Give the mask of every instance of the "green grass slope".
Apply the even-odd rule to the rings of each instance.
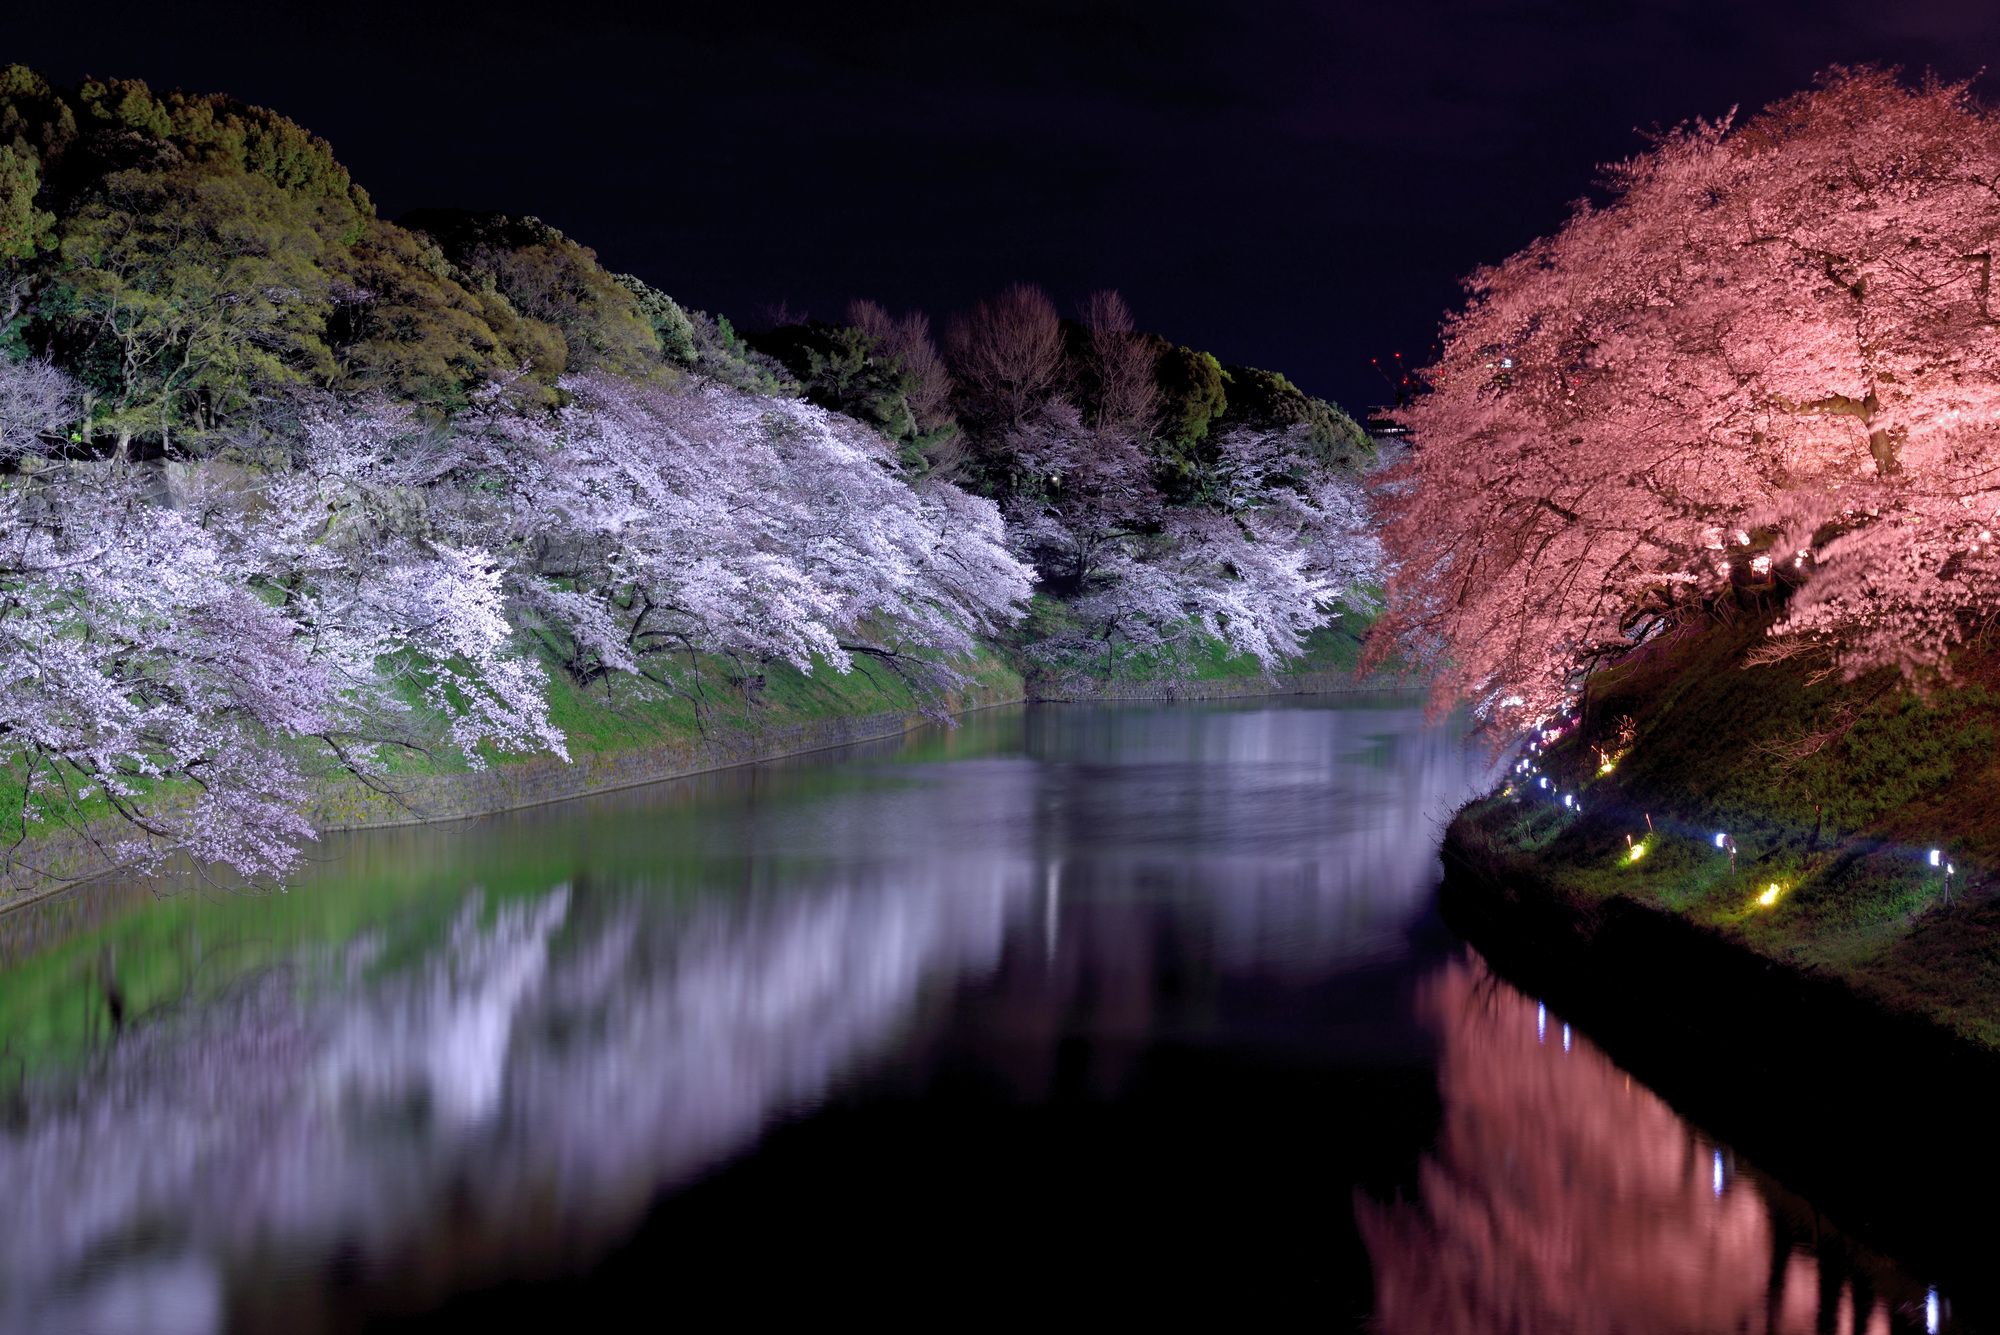
[[[1619,897],[1677,916],[1777,962],[1833,976],[1891,1010],[1921,1014],[1986,1045],[2000,1047],[2000,854],[2000,762],[1992,745],[2000,725],[2000,655],[1978,647],[1955,660],[1953,681],[1922,698],[1885,672],[1846,682],[1809,659],[1746,666],[1765,622],[1746,618],[1650,647],[1591,680],[1578,721],[1502,793],[1469,806],[1452,830],[1455,846],[1510,879],[1524,877],[1588,916]],[[1735,863],[1714,839],[1725,832],[1738,845]],[[1928,860],[1932,849],[1957,872],[1950,880]],[[1565,792],[1580,801],[1581,812],[1561,805]]]

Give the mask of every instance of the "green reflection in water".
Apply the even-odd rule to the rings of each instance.
[[[319,990],[401,971],[434,954],[462,913],[468,890],[481,889],[487,922],[508,904],[571,882],[617,883],[664,895],[690,895],[782,881],[787,865],[784,853],[749,853],[741,842],[717,840],[716,833],[744,804],[789,803],[913,782],[902,775],[828,761],[893,757],[903,766],[1020,752],[1025,710],[1013,705],[969,714],[956,729],[923,728],[899,738],[713,773],[466,822],[331,834],[310,850],[311,865],[285,892],[225,890],[191,875],[107,878],[0,916],[0,1080],[9,1085],[85,1061],[122,1033],[210,1003],[248,979],[285,969],[303,1001]]]

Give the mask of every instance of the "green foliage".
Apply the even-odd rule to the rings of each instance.
[[[694,366],[700,373],[720,382],[746,391],[775,395],[796,395],[800,389],[787,375],[783,366],[769,355],[757,351],[735,330],[728,318],[697,311],[688,314],[696,351]]]
[[[636,295],[597,264],[595,252],[569,239],[537,218],[433,209],[404,214],[398,225],[423,233],[438,245],[462,286],[501,294],[520,315],[560,329],[566,347],[565,369],[573,371],[603,370],[627,376],[646,375],[657,365],[662,347]]]
[[[1228,404],[1217,425],[1221,429],[1240,424],[1259,429],[1285,430],[1297,426],[1307,427],[1305,438],[1314,448],[1316,463],[1357,472],[1374,461],[1377,449],[1365,430],[1336,405],[1307,395],[1280,373],[1241,366],[1223,367],[1222,377]]]
[[[630,274],[613,274],[612,279],[637,299],[641,316],[653,330],[662,354],[675,361],[690,363],[696,360],[698,355],[693,324],[686,312],[669,296]]]
[[[464,406],[476,385],[528,370],[527,388],[553,403],[552,383],[566,371],[603,370],[634,377],[660,373],[663,348],[682,362],[700,362],[702,348],[692,321],[663,294],[613,278],[592,253],[536,219],[440,212],[417,216],[430,237],[383,223],[326,142],[281,115],[218,95],[156,93],[139,81],[91,79],[66,89],[19,65],[0,68],[0,335],[11,355],[48,355],[84,380],[99,433],[167,445],[212,433],[224,420],[298,384],[373,389],[447,414]],[[776,382],[761,368],[737,380]]]
[[[86,79],[75,91],[76,123],[86,141],[92,134],[114,129],[169,143],[191,162],[256,176],[300,199],[331,203],[348,216],[349,227],[373,216],[373,205],[334,156],[329,143],[275,112],[244,104],[222,95],[154,94],[143,81]]]
[[[1171,457],[1191,456],[1197,445],[1207,437],[1210,423],[1227,411],[1228,401],[1222,367],[1211,354],[1177,346],[1155,336],[1148,337],[1155,347],[1155,375],[1160,397],[1156,421],[1159,438]]]
[[[135,168],[204,167],[224,173],[257,176],[298,199],[325,204],[344,217],[347,239],[373,214],[372,204],[335,157],[327,142],[279,114],[217,94],[155,93],[142,81],[87,79],[72,89],[60,88],[25,66],[0,68],[0,141],[34,162],[51,191],[58,216],[105,175]]]
[[[0,143],[0,260],[17,260],[30,258],[46,247],[54,231],[55,219],[53,214],[36,206],[35,200],[40,187],[39,165],[33,154]]]
[[[331,286],[328,233],[344,225],[346,217],[290,195],[262,177],[186,168],[114,173],[61,227],[60,251],[40,313],[50,340],[96,398],[92,417],[122,439],[153,432],[164,444],[177,428],[210,429],[225,414],[291,385],[331,376],[336,365],[324,338]]]
[[[78,131],[74,111],[57,90],[44,76],[25,66],[16,64],[0,67],[0,139],[41,165],[51,160],[76,139]]]
[[[498,292],[462,286],[439,248],[416,233],[375,221],[348,251],[343,276],[352,291],[368,293],[367,300],[338,301],[329,323],[343,384],[379,391],[447,413],[464,408],[472,388],[530,367],[533,380],[546,388],[567,363],[567,349],[560,332],[546,323],[521,317]]]
[[[909,403],[918,378],[897,360],[880,355],[875,340],[858,328],[832,326],[815,320],[804,324],[787,325],[749,339],[751,346],[775,359],[802,386],[806,397],[816,404],[869,423],[896,441],[913,441],[919,434],[919,425]]]

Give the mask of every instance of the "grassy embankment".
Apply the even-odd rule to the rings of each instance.
[[[1990,814],[2000,806],[2000,760],[1992,746],[2000,721],[2000,654],[1978,648],[1957,657],[1953,682],[1920,699],[1888,671],[1845,683],[1812,659],[1744,666],[1766,623],[1747,617],[1649,648],[1591,680],[1578,724],[1537,759],[1551,786],[1517,773],[1510,793],[1474,802],[1452,827],[1452,852],[1498,881],[1531,886],[1588,922],[1624,901],[1675,917],[1770,960],[1841,983],[1891,1012],[1922,1016],[1988,1048],[2000,1048],[2000,835]],[[1932,848],[1958,870],[1950,885],[1928,859]],[[1715,845],[1718,832],[1735,838],[1736,861]],[[1565,810],[1558,793],[1578,796],[1583,814]]]
[[[752,673],[726,660],[704,661],[700,687],[671,693],[615,677],[582,686],[554,667],[549,670],[549,710],[573,757],[635,750],[722,734],[749,736],[795,723],[886,714],[917,715],[921,701],[893,669],[861,658],[845,675],[823,666],[809,675],[783,662],[762,665]],[[74,805],[64,823],[39,820],[24,799],[22,772],[17,765],[0,767],[0,844],[30,848],[82,826],[112,840],[128,837],[100,792]],[[1024,672],[1048,677],[1052,670],[1023,652],[1038,632],[1038,620],[1061,612],[1038,597],[1034,613],[1017,638],[981,653],[968,669],[975,685],[952,702],[953,709],[1022,698]],[[1314,633],[1283,676],[1312,673],[1354,674],[1371,614],[1349,610],[1335,623]],[[391,777],[462,773],[471,769],[471,760],[451,747],[434,719],[428,728],[419,713],[417,733],[429,735],[422,750],[384,748],[380,760]],[[1265,674],[1256,659],[1230,652],[1219,642],[1205,642],[1175,679],[1200,681],[1262,678]],[[1092,664],[1065,665],[1100,685],[1158,680],[1167,664],[1128,658],[1113,675]],[[139,800],[142,807],[174,802],[187,796],[180,788],[156,784]],[[480,758],[493,767],[518,764],[536,757],[486,750]]]
[[[814,720],[882,714],[918,715],[922,702],[893,669],[859,657],[845,675],[821,664],[809,675],[782,661],[762,664],[752,674],[722,660],[705,663],[700,687],[670,693],[614,675],[583,687],[557,669],[549,670],[550,717],[565,736],[572,756],[630,750],[719,733],[755,734],[783,725]],[[972,664],[961,666],[976,681],[972,690],[951,700],[953,710],[1021,697],[1021,676],[996,654],[983,651]],[[405,752],[391,759],[393,773],[436,773],[465,771],[468,761],[446,748],[428,755]],[[517,763],[526,757],[489,751],[483,756],[488,764]]]
[[[783,662],[764,665],[753,677],[740,672],[732,662],[707,662],[700,692],[671,694],[616,677],[583,687],[558,670],[549,670],[550,717],[565,736],[572,757],[643,748],[722,734],[751,735],[796,722],[884,714],[917,715],[921,706],[915,694],[893,670],[863,660],[845,675],[823,666],[809,675]],[[441,727],[418,711],[411,716],[423,749],[383,748],[382,766],[391,777],[468,772],[472,761],[450,745]],[[40,841],[69,834],[75,826],[37,819],[23,799],[23,776],[17,764],[0,767],[0,843],[32,848]],[[951,703],[956,707],[1021,698],[1021,677],[996,654],[984,651],[968,669],[976,687]],[[108,839],[127,838],[100,792],[76,804],[71,818]],[[141,785],[143,808],[185,799],[185,790],[172,784]],[[485,764],[500,766],[522,763],[537,757],[488,750],[481,754]],[[324,769],[324,759],[307,765]]]
[[[1379,613],[1343,605],[1339,618],[1307,636],[1299,656],[1271,675],[1254,656],[1232,652],[1224,642],[1203,637],[1178,662],[1161,654],[1132,652],[1078,654],[1052,662],[1036,656],[1030,647],[1067,627],[1068,610],[1061,602],[1039,595],[1030,604],[1029,616],[1005,647],[1009,659],[1025,678],[1032,694],[1078,685],[1097,690],[1165,682],[1222,682],[1267,678],[1282,685],[1286,678],[1329,672],[1356,678],[1365,635]]]

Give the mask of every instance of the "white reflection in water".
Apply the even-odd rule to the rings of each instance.
[[[237,982],[220,1001],[130,1033],[80,1077],[28,1086],[14,1128],[0,1136],[0,1321],[8,1330],[211,1330],[223,1320],[226,1290],[300,1286],[337,1255],[364,1276],[404,1275],[431,1297],[519,1270],[523,1255],[571,1265],[618,1240],[659,1192],[749,1148],[773,1118],[814,1106],[837,1078],[906,1030],[927,981],[975,980],[996,968],[1011,930],[1052,961],[1071,950],[1062,919],[1143,897],[1198,919],[1223,969],[1321,972],[1394,948],[1435,885],[1437,821],[1481,781],[1484,769],[1413,711],[1159,712],[1110,711],[1059,718],[1025,758],[858,771],[868,780],[779,801],[743,800],[672,827],[678,869],[572,882],[504,900],[464,889],[440,942],[416,952],[381,923],[330,959],[311,955]],[[738,879],[685,885],[689,857]],[[1144,947],[1086,934],[1077,949]],[[332,882],[293,893],[338,893]]]
[[[8,1329],[76,1330],[82,1308],[112,1302],[153,1267],[163,1242],[227,1260],[277,1250],[307,1262],[340,1246],[380,1262],[415,1249],[447,1201],[495,1231],[561,1215],[569,1245],[628,1226],[655,1192],[745,1147],[772,1114],[817,1097],[840,1070],[893,1033],[927,974],[989,971],[1000,952],[1006,903],[1033,890],[1029,863],[979,863],[866,869],[807,893],[754,901],[703,899],[682,915],[649,915],[644,898],[623,895],[562,942],[578,901],[569,886],[488,914],[471,895],[437,960],[372,990],[301,1003],[288,977],[271,975],[182,1030],[129,1040],[90,1082],[32,1107],[27,1130],[0,1139],[0,1253]],[[220,1308],[181,1303],[193,1330]]]
[[[35,1324],[44,1329],[75,1335],[202,1335],[220,1328],[223,1317],[222,1283],[214,1268],[191,1255],[173,1259],[144,1260],[121,1266],[100,1280],[57,1295],[35,1315]]]
[[[1452,727],[1424,727],[1420,710],[1185,712],[1079,710],[1050,712],[1044,723],[1044,753],[1053,759],[1038,838],[1061,837],[1068,849],[1089,854],[1088,889],[1097,898],[1125,894],[1198,903],[1211,922],[1218,963],[1233,971],[1265,971],[1304,979],[1402,950],[1405,924],[1425,905],[1438,873],[1437,850],[1443,825],[1455,809],[1506,767],[1466,752]],[[1063,894],[1086,879],[1064,871]]]
[[[443,960],[420,976],[386,988],[340,1011],[312,1082],[324,1097],[342,1101],[422,1103],[443,1128],[463,1128],[491,1114],[499,1104],[516,1013],[546,974],[548,937],[565,919],[570,891],[563,885],[535,904],[504,908],[490,926],[482,926],[480,896],[469,897],[453,926]]]

